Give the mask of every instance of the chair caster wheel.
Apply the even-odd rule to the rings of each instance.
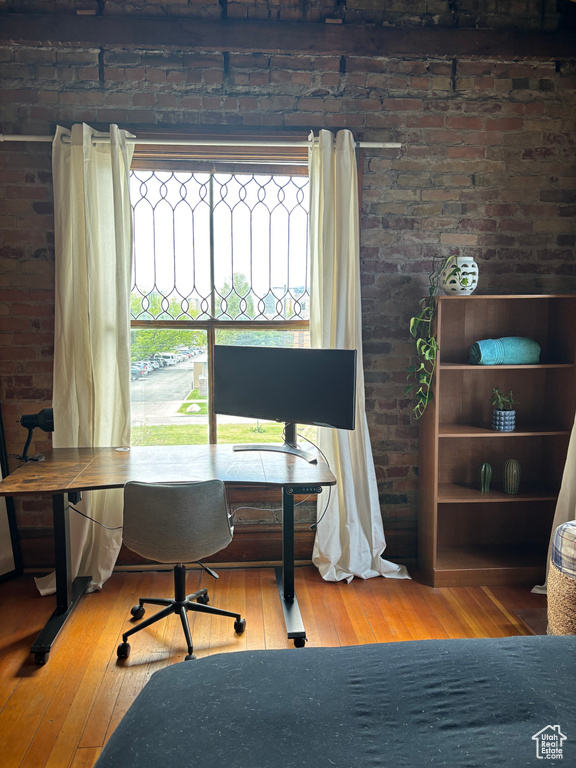
[[[128,658],[130,654],[130,646],[127,642],[123,642],[118,646],[117,651],[117,656],[119,660],[124,660]]]
[[[196,658],[196,656],[192,653],[189,654],[185,656],[185,658],[186,661],[191,660],[195,660]]]
[[[131,608],[131,614],[134,618],[139,620],[140,619],[144,616],[145,612],[145,610],[143,606],[139,605],[136,605]]]
[[[306,638],[305,637],[301,637],[299,638],[295,638],[294,641],[294,646],[297,648],[301,648],[305,647],[306,642]]]
[[[205,605],[209,603],[209,595],[207,594],[197,598],[196,602]]]
[[[234,629],[237,634],[241,634],[245,631],[246,625],[246,620],[244,619],[240,619],[235,621],[234,625]]]
[[[36,652],[34,656],[34,661],[37,666],[41,666],[45,664],[48,660],[49,654],[48,652]]]

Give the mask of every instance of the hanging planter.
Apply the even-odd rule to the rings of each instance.
[[[476,289],[478,282],[478,267],[474,259],[449,255],[429,276],[429,296],[419,301],[419,311],[410,321],[409,332],[415,342],[418,360],[416,365],[412,365],[407,368],[407,384],[403,394],[413,394],[414,402],[412,411],[414,420],[421,418],[432,398],[432,383],[438,355],[438,345],[433,328],[433,322],[436,314],[438,289],[448,294],[461,295],[469,295]]]

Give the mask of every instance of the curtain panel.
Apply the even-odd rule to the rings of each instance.
[[[129,305],[132,246],[132,216],[129,192],[129,172],[133,149],[126,141],[128,133],[111,124],[109,134],[102,134],[85,125],[77,124],[70,131],[58,127],[53,144],[53,169],[55,216],[55,332],[53,405],[55,426],[53,438],[54,447],[130,446],[130,338]],[[112,572],[122,541],[122,490],[102,490],[85,494],[77,509],[97,523],[72,512],[70,522],[72,575],[90,575],[92,579],[89,590],[99,589]],[[54,576],[37,580],[41,593],[54,591]],[[92,136],[109,136],[110,141],[95,143]]]
[[[323,518],[318,522],[313,554],[313,560],[323,578],[330,581],[351,580],[354,576],[365,578],[380,576],[410,578],[405,568],[382,558],[386,546],[375,471],[365,410],[363,365],[359,251],[359,212],[355,144],[351,131],[339,131],[336,138],[328,131],[322,130],[309,150],[310,202],[311,302],[310,332],[312,348],[357,349],[357,376],[356,427],[354,431],[318,429],[318,442],[337,479],[337,486],[332,492]],[[326,506],[325,494],[318,499],[319,512]]]

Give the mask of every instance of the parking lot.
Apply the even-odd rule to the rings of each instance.
[[[157,368],[143,377],[131,381],[131,398],[132,424],[138,424],[145,423],[150,425],[196,423],[206,423],[208,417],[185,414],[179,414],[178,410],[192,389],[193,381],[194,364],[202,364],[207,362],[206,353],[202,353],[175,364]]]

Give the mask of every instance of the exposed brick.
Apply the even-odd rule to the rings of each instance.
[[[365,150],[362,181],[361,267],[368,414],[385,520],[409,524],[415,552],[418,427],[410,422],[411,402],[403,395],[406,363],[414,356],[406,325],[420,297],[426,294],[433,261],[451,253],[474,256],[480,261],[483,290],[500,292],[512,272],[517,291],[576,291],[575,250],[576,152],[572,129],[576,107],[576,67],[567,61],[458,58],[453,83],[451,60],[432,57],[346,55],[344,65],[339,56],[229,52],[226,77],[223,54],[190,50],[147,50],[145,46],[104,50],[104,83],[98,80],[98,50],[79,47],[58,49],[47,46],[5,46],[0,53],[2,132],[49,133],[55,124],[116,122],[130,129],[174,126],[180,134],[191,127],[251,126],[270,133],[277,127],[355,129],[368,140],[401,140],[402,150]],[[0,390],[6,422],[10,418],[9,451],[21,450],[21,429],[12,427],[21,413],[50,403],[53,329],[53,238],[50,146],[0,144],[0,214],[3,218],[0,253]],[[106,14],[140,13],[190,16],[219,13],[220,5],[177,0],[149,3],[107,0]],[[296,18],[314,18],[321,6],[311,4],[228,0],[229,17]],[[347,9],[360,24],[371,14],[372,23],[392,24],[416,18],[418,9],[398,3],[363,2]],[[430,1],[426,24],[450,24],[442,3]],[[460,7],[460,20],[477,27],[483,0],[476,9]],[[19,517],[25,527],[42,518],[42,507],[31,507]],[[534,23],[533,3],[515,15],[514,24]],[[505,16],[503,7],[492,8],[491,19]]]
[[[383,99],[382,104],[383,109],[397,112],[422,111],[422,101],[419,99],[412,99],[407,98],[403,99]]]
[[[520,119],[511,118],[497,119],[492,119],[488,118],[485,123],[485,129],[488,131],[518,131],[522,129],[523,121]]]

